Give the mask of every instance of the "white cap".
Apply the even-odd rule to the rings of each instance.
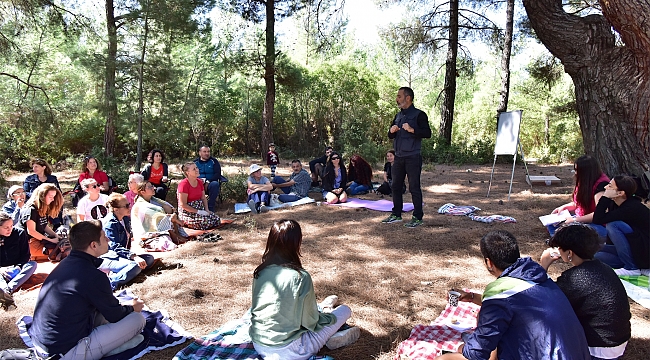
[[[257,164],[252,164],[249,169],[249,174],[251,174],[257,171],[262,169],[262,167]]]
[[[7,194],[7,198],[8,200],[12,200],[12,195],[16,190],[21,189],[22,189],[22,186],[16,185],[14,185],[10,187]]]

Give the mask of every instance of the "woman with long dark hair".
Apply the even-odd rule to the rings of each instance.
[[[307,359],[314,355],[325,345],[332,349],[347,345],[357,340],[360,334],[359,328],[353,327],[337,332],[351,315],[351,309],[345,305],[336,306],[329,314],[319,312],[311,276],[303,267],[300,258],[300,251],[302,240],[301,226],[295,220],[281,220],[274,223],[270,230],[261,264],[253,271],[251,325],[249,332],[256,351],[265,359]]]
[[[322,186],[323,190],[322,191],[323,198],[327,203],[331,204],[347,202],[347,194],[345,191],[347,183],[347,174],[346,169],[340,154],[337,152],[332,152],[328,158],[327,164],[324,171]]]
[[[349,195],[367,194],[372,187],[372,181],[373,171],[371,165],[359,155],[355,154],[350,159],[347,176],[348,174],[348,187],[346,191]]]
[[[92,156],[86,156],[83,161],[82,170],[82,174],[80,174],[78,181],[81,184],[82,181],[86,179],[94,179],[100,187],[101,191],[106,194],[110,194],[109,181],[108,176],[102,169],[98,159]]]
[[[567,210],[574,213],[574,216],[567,217],[564,222],[567,224],[572,222],[591,223],[593,218],[593,213],[596,207],[598,201],[605,191],[605,187],[609,182],[609,178],[601,170],[595,158],[588,155],[584,155],[575,160],[574,165],[574,175],[575,183],[572,201],[556,208],[551,212],[554,214]],[[558,226],[552,224],[547,226],[550,234],[553,235]],[[605,232],[595,228],[601,237],[605,237]]]
[[[149,162],[145,167],[141,173],[144,177],[144,180],[147,180],[156,187],[155,196],[160,199],[166,200],[168,189],[167,183],[168,179],[168,164],[164,162],[165,156],[161,150],[153,149],[149,153],[147,158]]]

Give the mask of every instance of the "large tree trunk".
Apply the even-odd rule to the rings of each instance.
[[[444,97],[441,112],[441,118],[439,132],[439,137],[448,144],[451,143],[456,87],[457,64],[458,40],[458,26],[459,0],[450,0],[449,36],[448,51],[447,53],[444,89]]]
[[[263,123],[261,141],[261,147],[260,152],[262,160],[265,160],[268,144],[273,142],[273,125],[275,94],[275,46],[274,29],[275,19],[274,14],[275,6],[275,1],[271,0],[266,0],[266,32],[265,30],[266,40],[265,73],[264,75],[266,91],[263,112]]]
[[[138,126],[137,133],[138,131],[136,166],[135,170],[139,172],[142,161],[142,145],[143,141],[142,136],[143,132],[142,131],[144,108],[144,92],[143,88],[144,84],[144,65],[147,46],[148,34],[149,29],[148,24],[149,17],[145,13],[144,26],[144,31],[140,62],[139,77],[138,100]]]
[[[104,108],[106,119],[104,139],[104,148],[106,156],[111,156],[115,148],[116,124],[118,113],[117,109],[115,81],[116,75],[117,38],[117,27],[114,12],[114,7],[113,0],[106,0],[106,14],[108,38],[108,49],[106,59],[105,90]]]
[[[604,171],[611,176],[623,173],[638,174],[650,168],[650,135],[649,130],[650,108],[650,23],[648,17],[650,13],[650,2],[643,0],[618,0],[600,1],[604,16],[592,15],[582,17],[566,14],[559,0],[523,0],[529,19],[539,38],[552,54],[562,61],[566,71],[572,78],[575,86],[576,100],[585,152],[596,157]],[[611,26],[618,31],[625,46],[617,46]]]
[[[500,99],[497,111],[499,113],[507,111],[509,95],[510,75],[510,64],[513,34],[514,0],[507,0],[506,17],[506,25],[504,37],[504,42],[501,63],[501,72],[502,86],[500,94]]]

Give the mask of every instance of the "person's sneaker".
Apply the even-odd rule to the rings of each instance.
[[[10,308],[15,307],[15,303],[13,298],[10,293],[2,289],[0,289],[0,307],[4,308],[5,310],[9,310]]]
[[[251,199],[252,200],[249,200],[247,204],[248,204],[249,208],[250,208],[252,213],[256,214],[260,213],[259,212],[256,206],[255,201]]]
[[[354,326],[337,332],[327,341],[325,345],[331,350],[337,349],[351,344],[357,341],[360,336],[360,331],[359,327]]]
[[[265,205],[261,205],[260,207],[260,211],[261,213],[265,213],[269,211],[268,207]]]
[[[410,222],[404,224],[405,227],[410,228],[414,228],[423,224],[423,221],[418,219],[414,216],[413,216]]]
[[[637,276],[641,275],[641,271],[639,269],[629,270],[624,268],[620,268],[618,269],[614,269],[614,272],[619,276]]]
[[[402,218],[391,214],[390,216],[380,222],[384,223],[390,223],[401,222],[402,220]]]
[[[327,297],[320,303],[320,305],[323,310],[323,312],[331,312],[338,303],[338,296],[334,295],[331,295]]]

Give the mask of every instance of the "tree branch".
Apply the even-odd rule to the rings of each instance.
[[[50,110],[50,118],[53,119],[53,112],[50,101],[49,97],[47,93],[43,87],[37,85],[31,84],[31,83],[21,79],[18,76],[11,74],[3,72],[0,72],[0,76],[6,76],[12,78],[28,87],[36,90],[40,90],[46,98],[48,107]]]

